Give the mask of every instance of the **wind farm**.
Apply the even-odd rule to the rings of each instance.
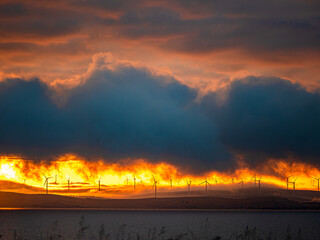
[[[102,0],[63,0],[47,1],[25,0],[1,0],[0,5],[0,239],[42,239],[46,240],[77,239],[155,240],[262,239],[320,239],[320,143],[320,1],[308,0],[241,1],[139,0],[132,1]]]
[[[44,165],[28,160],[16,158],[14,159],[3,157],[0,166],[0,171],[6,168],[6,175],[0,175],[0,181],[7,182],[11,182],[10,187],[1,187],[2,191],[6,191],[29,194],[55,194],[67,196],[80,197],[119,198],[123,199],[138,198],[147,198],[153,196],[154,198],[169,197],[195,197],[216,196],[229,197],[258,196],[281,196],[286,197],[293,196],[297,196],[297,191],[302,192],[314,192],[313,200],[317,200],[318,184],[319,180],[315,178],[319,173],[318,169],[303,165],[299,166],[299,176],[296,169],[288,165],[287,169],[282,169],[279,172],[275,171],[274,175],[258,174],[256,169],[236,169],[233,174],[215,171],[205,173],[205,177],[198,175],[184,174],[182,169],[166,163],[155,165],[142,161],[132,162],[128,168],[124,168],[119,165],[113,165],[109,166],[102,163],[96,164],[77,159],[77,156],[67,156],[68,159],[64,158],[53,163],[53,165]],[[31,178],[26,174],[24,168],[31,168],[37,169]],[[66,181],[56,181],[56,179],[66,179]],[[84,176],[80,169],[85,169]],[[314,184],[315,179],[317,184],[315,189]]]

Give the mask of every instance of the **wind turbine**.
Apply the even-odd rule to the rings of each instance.
[[[319,182],[320,178],[318,178],[314,177],[315,180],[317,180],[317,185],[318,191],[319,193]]]
[[[53,177],[47,177],[43,174],[45,173],[42,173],[45,178],[44,185],[46,188],[46,194],[48,194],[48,180]]]
[[[207,196],[208,194],[207,195],[208,190],[208,185],[209,185],[211,184],[207,181],[207,177],[204,182],[200,183],[199,185],[205,184],[205,192]]]
[[[286,179],[287,189],[288,191],[289,185],[289,178],[292,176],[287,176]]]
[[[55,184],[57,184],[57,175],[55,175]]]
[[[70,189],[70,175],[68,178],[68,192]]]
[[[191,182],[193,181],[187,181],[188,189],[188,197],[189,199],[190,191],[191,191],[190,186],[191,188]]]
[[[158,181],[153,177],[155,176],[152,176],[153,178],[154,183],[152,188],[154,188],[155,192],[155,200],[157,197],[157,187]]]
[[[255,186],[256,186],[256,182],[258,182],[258,185],[259,193],[260,195],[261,185],[261,180],[262,176],[258,179],[256,179],[256,175],[255,174],[252,178],[252,182],[253,180],[255,182]]]
[[[217,186],[217,182],[218,182],[216,177],[215,178],[215,182]]]
[[[125,180],[125,181],[127,184],[127,186],[129,181],[128,177],[128,175]]]
[[[295,185],[297,178],[292,182],[291,182],[293,185],[293,195],[295,190],[296,185]]]
[[[259,187],[259,195],[261,191],[261,180],[262,176],[261,176],[258,181]]]
[[[170,179],[170,183],[171,189],[173,186],[173,181],[171,177]]]
[[[134,175],[133,181],[134,185],[133,183],[134,187],[134,191],[136,188],[136,177]]]
[[[98,191],[100,191],[101,180],[101,176],[98,181]]]
[[[253,182],[254,180],[255,186],[256,188],[256,175],[253,175],[251,179]]]
[[[178,187],[177,188],[178,191],[182,190],[180,188],[180,180],[177,180],[176,182]]]
[[[244,190],[244,182],[241,178],[241,182],[238,183],[241,184],[242,194]]]

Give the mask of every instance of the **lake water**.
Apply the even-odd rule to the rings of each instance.
[[[253,237],[257,235],[267,240],[270,235],[271,239],[287,239],[288,235],[292,239],[320,239],[320,212],[278,211],[149,211],[123,210],[119,211],[107,210],[0,210],[0,233],[3,239],[123,239],[212,239],[215,237],[221,237],[221,239],[235,239],[240,236],[249,236]],[[246,231],[246,226],[250,227]]]

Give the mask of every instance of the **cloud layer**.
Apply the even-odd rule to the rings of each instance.
[[[63,93],[65,101],[57,103],[57,93],[38,79],[26,81],[22,79],[10,79],[0,82],[0,122],[1,126],[0,143],[0,153],[45,157],[72,152],[91,159],[101,157],[110,161],[131,158],[145,158],[153,161],[164,160],[177,164],[189,165],[201,169],[205,167],[220,168],[233,166],[238,155],[244,156],[247,161],[255,163],[270,158],[290,158],[317,163],[316,158],[319,154],[320,134],[319,124],[320,120],[320,94],[309,92],[301,85],[277,78],[261,78],[251,77],[234,81],[230,86],[223,101],[218,92],[209,94],[199,99],[197,91],[181,83],[169,75],[158,74],[150,69],[127,63],[114,61],[111,57],[101,56],[93,64],[91,70],[80,85]]]
[[[211,122],[197,107],[194,102],[197,95],[195,91],[167,76],[155,76],[148,69],[138,68],[128,65],[117,64],[115,69],[107,68],[93,71],[84,83],[66,93],[67,100],[59,107],[52,99],[55,93],[37,79],[26,81],[19,79],[10,79],[0,83],[0,92],[1,126],[4,126],[0,139],[1,151],[7,153],[18,153],[43,157],[71,152],[93,159],[100,157],[107,159],[146,158],[152,160],[165,160],[181,164],[199,164],[213,162],[221,164],[230,159],[230,155],[219,141],[216,128]]]
[[[319,86],[319,60],[320,5],[319,1],[295,1],[289,0],[251,1],[200,1],[179,0],[169,1],[114,1],[96,0],[90,1],[58,0],[53,3],[30,0],[5,0],[0,3],[0,71],[9,74],[32,76],[39,76],[49,82],[59,79],[69,79],[84,72],[89,61],[94,53],[110,51],[118,57],[135,61],[146,62],[155,67],[168,67],[178,79],[183,79],[191,86],[211,89],[224,84],[225,81],[241,76],[256,75],[272,75],[287,78],[313,88]]]
[[[248,77],[248,78],[236,81],[232,83],[229,89],[227,99],[220,105],[212,105],[213,102],[218,102],[218,98],[217,94],[213,94],[206,96],[203,100],[204,109],[212,116],[220,131],[220,136],[221,140],[231,151],[245,156],[246,161],[258,162],[270,158],[298,159],[303,161],[318,162],[320,138],[320,128],[319,124],[320,118],[320,97],[319,93],[313,93],[309,92],[299,84],[293,84],[289,81],[276,78],[262,78]]]

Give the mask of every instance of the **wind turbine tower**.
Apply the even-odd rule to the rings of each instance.
[[[136,188],[136,178],[135,175],[133,179],[134,183],[133,186],[134,184],[134,191]]]
[[[155,193],[154,191],[155,195],[154,194],[156,200],[157,196],[157,186],[158,182],[154,177],[153,175],[153,179],[154,183],[153,186]]]
[[[191,182],[193,181],[187,181],[188,189],[188,199],[190,194],[191,188]]]
[[[199,185],[205,184],[205,192],[207,196],[208,194],[208,185],[209,185],[211,184],[207,181],[207,177],[204,182],[200,183]]]
[[[315,180],[317,180],[317,187],[319,193],[319,182],[320,178],[318,178],[314,177]]]
[[[296,182],[297,178],[292,182],[291,182],[293,186],[293,196],[295,191],[296,186]]]
[[[260,195],[261,187],[261,178],[262,178],[261,176],[258,180],[256,177],[256,176],[255,174],[252,178],[252,182],[253,180],[255,182],[255,186],[256,186],[256,182],[258,182],[258,189]]]
[[[261,180],[262,176],[261,176],[258,181],[259,187],[259,195],[261,191]]]
[[[253,182],[254,180],[255,188],[256,186],[256,175],[253,175],[251,179]]]
[[[48,194],[48,180],[52,178],[53,177],[47,177],[42,173],[45,178],[44,185],[46,189],[46,194]]]
[[[289,185],[289,178],[292,176],[287,176],[286,179],[287,189],[288,191]]]
[[[242,185],[241,186],[242,193],[243,195],[244,189],[244,182],[241,178],[241,182],[238,183]]]
[[[101,189],[100,187],[101,185],[101,176],[98,181],[98,191],[102,190]]]
[[[68,177],[68,192],[70,189],[70,177]]]

